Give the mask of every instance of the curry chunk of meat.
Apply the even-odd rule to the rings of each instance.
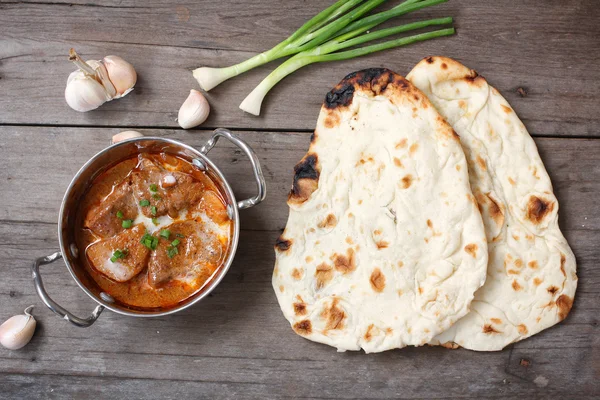
[[[169,232],[168,239],[157,233],[160,239],[157,248],[151,255],[148,265],[148,281],[151,286],[157,288],[175,280],[193,285],[193,281],[207,281],[220,264],[224,252],[223,245],[213,231],[209,231],[205,224],[199,220],[187,220],[174,223],[163,229]]]
[[[104,199],[88,211],[85,217],[84,226],[89,229],[98,236],[104,238],[113,236],[123,231],[122,224],[124,220],[134,220],[138,214],[138,207],[130,186],[126,180],[115,187],[113,191]]]
[[[136,199],[141,206],[142,213],[147,217],[152,218],[168,214],[171,218],[177,218],[180,211],[188,208],[196,204],[200,199],[204,191],[204,185],[200,182],[195,180],[191,175],[184,173],[165,169],[146,157],[141,157],[137,170],[132,173],[129,179]]]
[[[141,239],[145,233],[145,228],[143,224],[139,224],[130,229],[125,230],[109,239],[104,239],[89,246],[87,250],[87,256],[89,261],[93,268],[112,280],[118,282],[125,282],[130,280],[141,272],[146,266],[150,250],[141,243]]]
[[[228,215],[226,206],[222,199],[213,191],[205,191],[202,196],[200,200],[197,204],[192,211],[197,212],[205,213],[212,221],[219,225],[222,225],[230,222],[230,219]]]

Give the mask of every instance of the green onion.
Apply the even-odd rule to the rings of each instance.
[[[151,214],[154,216],[158,215],[157,214],[157,210],[156,206],[152,206],[151,209]]]
[[[121,250],[117,250],[115,251],[110,259],[110,261],[114,263],[115,262],[119,259],[121,259],[125,258],[128,254],[128,249],[124,248],[126,249]]]
[[[146,199],[142,199],[139,203],[140,206],[145,207],[150,205],[150,201]]]
[[[170,231],[168,230],[163,230],[160,232],[160,236],[166,239],[169,239],[170,235]]]
[[[122,227],[126,229],[132,228],[131,227],[134,221],[130,220],[123,220],[122,223]]]
[[[395,34],[434,25],[440,25],[452,23],[452,18],[439,18],[376,31],[355,37],[350,34],[345,36],[351,39],[341,41],[337,38],[312,49],[297,54],[282,64],[263,80],[243,101],[240,106],[242,110],[255,115],[259,115],[262,102],[271,88],[288,75],[304,66],[318,62],[337,61],[349,59],[392,48],[406,45],[443,36],[451,35],[455,33],[454,27],[391,40],[381,43],[340,52],[336,51]]]
[[[143,244],[143,245],[151,250],[156,250],[156,249],[158,245],[158,238],[151,235],[147,232],[146,232],[139,242]]]
[[[175,239],[172,243],[171,241],[171,246],[178,246],[180,244],[180,240],[179,239]]]
[[[446,1],[448,0],[408,0],[393,8],[361,19],[362,16],[387,0],[348,0],[346,1],[338,1],[311,19],[285,40],[268,50],[236,65],[224,68],[201,67],[194,70],[193,75],[203,89],[208,91],[224,81],[256,67],[280,58],[309,50],[323,43],[328,41],[342,33],[346,33],[368,26],[363,32],[393,17]]]
[[[121,211],[117,211],[116,216],[118,217],[116,218],[122,219],[124,216],[122,212]]]
[[[152,218],[152,220],[153,224],[158,226],[159,224],[159,222],[157,218]]]
[[[174,256],[178,254],[178,251],[177,247],[173,247],[171,246],[167,248],[167,254],[169,258],[173,258]]]
[[[155,184],[150,184],[149,188],[151,192],[157,192],[158,190],[158,186]]]

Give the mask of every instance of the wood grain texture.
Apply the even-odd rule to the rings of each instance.
[[[298,1],[253,0],[241,2],[233,0],[195,2],[111,0],[94,3],[86,1],[2,1],[0,8],[0,124],[39,124],[43,125],[176,127],[176,112],[190,89],[198,86],[189,71],[198,66],[225,66],[241,61],[278,43],[310,17],[329,4],[330,0]],[[276,66],[277,62],[259,68],[213,89],[208,96],[214,110],[205,126],[253,129],[312,130],[324,94],[347,73],[363,68],[385,66],[403,75],[424,56],[438,54],[453,57],[481,73],[504,94],[534,135],[569,136],[600,136],[600,119],[596,98],[600,88],[598,40],[600,33],[600,9],[594,0],[573,0],[527,1],[495,0],[479,1],[453,0],[448,3],[404,17],[404,21],[435,16],[455,16],[458,32],[456,36],[391,50],[364,58],[342,62],[309,66],[287,78],[270,93],[263,107],[264,115],[258,118],[243,113],[238,107],[243,98]],[[63,99],[66,78],[74,68],[67,60],[68,47],[76,47],[88,60],[116,53],[131,62],[140,75],[134,92],[123,99],[106,104],[96,111],[82,114],[70,110]],[[522,98],[516,91],[523,87],[528,95]]]
[[[209,298],[197,305],[173,316],[150,319],[133,319],[106,311],[90,329],[75,328],[48,311],[35,294],[29,271],[32,259],[57,250],[56,221],[61,198],[72,176],[86,160],[106,146],[117,128],[0,127],[0,214],[0,245],[4,258],[0,288],[0,321],[21,311],[26,305],[34,304],[39,327],[31,344],[19,352],[0,351],[0,393],[11,398],[158,398],[189,399],[274,398],[358,399],[385,398],[597,398],[600,394],[600,336],[598,332],[600,285],[598,234],[600,220],[597,200],[600,194],[600,139],[536,138],[559,200],[561,226],[578,259],[579,286],[573,311],[563,323],[500,352],[484,353],[428,347],[403,349],[368,356],[363,353],[337,353],[331,348],[308,341],[294,334],[280,312],[270,281],[274,259],[272,245],[288,218],[285,200],[291,182],[293,165],[304,155],[310,141],[307,133],[289,132],[269,133],[248,131],[239,133],[259,154],[268,182],[268,200],[255,208],[242,212],[242,231],[237,256],[227,277]],[[54,299],[78,315],[86,315],[95,304],[76,286],[61,262],[42,269],[46,285]],[[252,195],[253,184],[246,159],[227,143],[221,141],[209,156],[225,173],[240,196]],[[198,147],[210,136],[206,130],[190,133],[177,130],[143,130],[146,135],[165,135]]]

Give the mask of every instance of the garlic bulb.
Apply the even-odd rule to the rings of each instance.
[[[24,311],[24,315],[17,315],[10,318],[0,326],[0,344],[6,348],[12,350],[16,350],[25,346],[32,339],[36,326],[36,319],[30,314],[30,310],[35,306],[29,306]]]
[[[67,86],[65,90],[65,98],[69,106],[77,111],[84,112],[97,108],[104,103],[113,99],[123,97],[132,90],[137,80],[137,75],[133,66],[118,56],[108,56],[101,60],[91,60],[86,62],[76,53],[74,49],[71,49],[69,58],[79,69],[71,73],[67,81]]]
[[[182,105],[178,114],[178,122],[181,127],[185,129],[192,128],[201,124],[207,119],[210,111],[210,105],[204,96],[198,91],[192,89],[188,97]]]
[[[124,131],[117,134],[112,137],[112,143],[114,144],[119,142],[125,140],[137,137],[142,137],[143,135],[139,132],[131,130],[129,131]]]

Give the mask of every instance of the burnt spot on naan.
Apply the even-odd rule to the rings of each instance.
[[[485,160],[479,156],[477,156],[476,159],[477,165],[482,169],[480,170],[484,171],[488,168],[487,167]]]
[[[538,262],[535,260],[533,260],[528,263],[528,267],[532,269],[537,269],[539,266]]]
[[[291,275],[295,280],[299,280],[301,279],[303,275],[303,271],[302,270],[298,268],[294,268],[292,271]]]
[[[372,338],[373,336],[372,331],[374,328],[374,324],[370,324],[368,327],[366,332],[364,336],[365,341],[369,342]]]
[[[332,302],[329,308],[324,308],[320,315],[322,319],[326,321],[324,332],[331,330],[342,329],[344,326],[343,322],[346,316],[344,311],[340,308],[338,306],[339,299],[335,298]]]
[[[318,290],[322,289],[325,285],[331,281],[333,277],[333,267],[325,263],[322,263],[317,266],[315,271],[316,285],[316,289]]]
[[[408,139],[404,138],[399,141],[399,142],[395,144],[395,149],[398,149],[405,148],[407,144],[407,140]]]
[[[563,275],[564,276],[566,277],[565,265],[566,261],[566,256],[562,253],[561,252],[560,263],[560,269]]]
[[[504,212],[502,207],[499,202],[494,199],[489,193],[485,194],[479,193],[477,195],[477,200],[481,211],[486,210],[489,215],[496,224],[498,226],[502,226],[504,223]]]
[[[412,185],[413,179],[412,175],[408,174],[409,175],[404,176],[401,180],[400,186],[404,189],[406,189],[410,187]]]
[[[474,258],[478,257],[477,256],[477,252],[478,248],[477,244],[471,243],[473,244],[469,244],[464,247],[464,250]]]
[[[335,253],[331,258],[334,264],[335,269],[339,272],[343,274],[347,274],[354,271],[356,268],[355,254],[353,248],[348,248],[346,256]]]
[[[457,349],[460,347],[457,343],[453,342],[444,342],[446,343],[441,343],[440,346],[445,348],[453,350],[453,349]]]
[[[543,219],[553,211],[554,207],[554,203],[545,199],[532,195],[529,199],[527,204],[526,219],[532,222],[533,224],[538,225],[541,223]]]
[[[307,314],[307,307],[306,303],[302,302],[295,302],[294,304],[293,302],[294,312],[296,316],[302,316]]]
[[[427,63],[432,64],[434,63],[434,57],[430,56],[428,57],[426,57],[425,60]]]
[[[482,332],[486,334],[495,334],[502,333],[494,328],[492,325],[493,324],[485,324],[482,329]]]
[[[319,222],[317,226],[322,229],[327,228],[332,228],[336,226],[337,222],[337,218],[332,214],[328,214],[324,220],[320,222]]]
[[[312,332],[312,324],[310,320],[306,319],[298,322],[293,325],[293,328],[295,332],[301,335],[306,336],[311,334]]]
[[[413,143],[409,148],[409,153],[411,156],[415,154],[418,149],[419,146],[418,143]]]
[[[504,112],[508,114],[512,112],[512,109],[510,107],[503,104],[502,103],[501,108],[502,108]]]
[[[338,112],[336,111],[331,111],[327,113],[327,115],[324,120],[324,126],[329,129],[331,129],[339,125],[340,121],[340,116]]]
[[[378,250],[384,249],[388,247],[389,246],[389,242],[381,240],[380,240],[376,242],[375,243],[375,244]]]
[[[526,325],[524,324],[519,324],[517,327],[518,331],[521,335],[525,335],[528,334],[528,330]]]
[[[403,168],[403,164],[401,160],[399,158],[395,157],[394,156],[393,161],[395,166],[401,168]]]
[[[511,285],[514,291],[518,291],[522,289],[522,286],[516,281],[518,280],[513,280],[513,281]]]
[[[383,292],[383,291],[385,287],[385,276],[381,271],[379,268],[375,268],[372,272],[369,280],[371,286],[374,291],[379,293]]]
[[[538,277],[535,277],[533,280],[534,285],[537,286],[539,286],[542,282],[543,284],[543,280]]]
[[[490,321],[495,324],[502,324],[502,320],[498,318],[490,318]]]
[[[345,78],[345,79],[326,95],[325,100],[323,105],[326,109],[330,109],[330,110],[351,105],[353,99],[355,88],[353,84],[349,82],[344,82],[348,77]]]
[[[294,177],[292,189],[288,196],[288,204],[301,204],[308,200],[312,193],[318,188],[319,173],[318,158],[316,154],[308,154],[294,167]]]
[[[547,288],[547,292],[551,294],[553,296],[558,292],[559,288],[555,286],[551,285],[553,286],[551,286]]]
[[[563,295],[559,296],[556,302],[557,307],[558,311],[558,316],[561,321],[565,319],[569,313],[572,307],[573,303],[573,299],[568,296],[563,294]]]
[[[275,246],[275,250],[279,252],[285,253],[288,252],[291,247],[292,243],[292,241],[293,240],[284,238],[281,234],[276,241]]]

